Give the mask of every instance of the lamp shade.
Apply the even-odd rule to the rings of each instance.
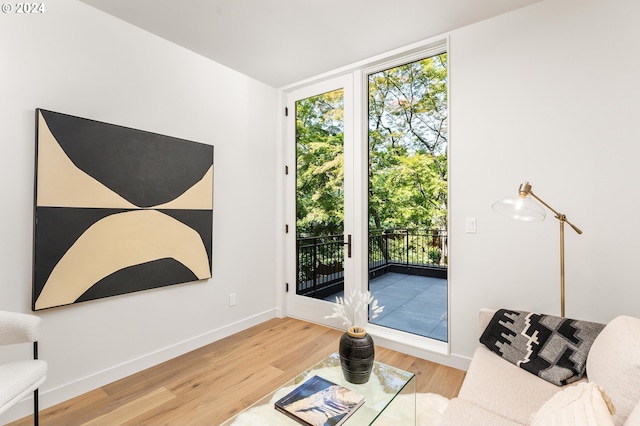
[[[546,216],[546,212],[543,206],[536,201],[528,194],[522,193],[516,196],[510,196],[497,200],[492,206],[493,210],[502,215],[524,221],[542,221]]]

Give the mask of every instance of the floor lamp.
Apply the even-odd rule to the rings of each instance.
[[[580,229],[567,220],[566,215],[559,213],[532,192],[532,188],[528,181],[519,186],[518,196],[508,196],[495,202],[492,207],[495,211],[501,214],[518,220],[527,221],[542,221],[546,215],[544,208],[533,199],[535,199],[551,211],[559,221],[560,225],[560,264],[561,308],[561,316],[565,318],[565,271],[564,248],[564,224],[568,223],[577,234],[583,234]]]

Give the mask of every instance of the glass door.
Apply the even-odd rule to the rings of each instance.
[[[352,91],[351,76],[346,76],[306,87],[289,93],[286,100],[287,110],[286,128],[288,145],[287,162],[290,175],[288,179],[287,240],[287,275],[288,279],[287,310],[289,315],[323,323],[332,310],[329,302],[334,302],[336,296],[343,293],[345,286],[352,285],[354,264],[354,233],[352,216],[353,186],[350,169],[353,156],[352,141]]]
[[[448,107],[447,54],[441,50],[403,62],[386,63],[380,67],[311,85],[287,93],[285,101],[288,109],[286,124],[288,177],[287,182],[287,282],[286,311],[288,315],[336,327],[342,324],[324,318],[331,314],[335,297],[353,289],[369,290],[385,310],[376,318],[370,318],[369,331],[386,339],[402,339],[423,345],[428,338],[439,352],[446,350],[448,339],[448,288],[447,275],[448,253]]]
[[[447,274],[448,252],[448,162],[447,53],[442,53],[430,57],[374,71],[367,75],[368,103],[368,191],[369,289],[385,310],[371,323],[443,342],[448,342],[448,291]]]

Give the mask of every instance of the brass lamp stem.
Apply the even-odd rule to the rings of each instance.
[[[565,318],[565,267],[564,244],[564,224],[566,220],[563,215],[559,218],[560,224],[560,271],[561,281],[560,285],[561,287],[560,291],[561,303],[561,317]]]
[[[519,191],[522,196],[530,195],[537,200],[554,213],[555,217],[559,220],[560,224],[560,264],[561,308],[561,316],[565,318],[565,267],[564,244],[564,226],[565,222],[569,224],[576,233],[582,234],[582,231],[576,226],[567,220],[566,215],[559,213],[536,195],[532,191],[530,183],[526,182],[520,186]]]

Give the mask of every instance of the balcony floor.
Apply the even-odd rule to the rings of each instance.
[[[448,337],[447,328],[447,280],[445,279],[412,275],[390,272],[370,280],[369,286],[374,298],[378,299],[378,305],[384,306],[384,310],[377,318],[373,319],[371,323],[446,342]],[[325,300],[335,301],[335,296],[343,296],[343,291]]]

